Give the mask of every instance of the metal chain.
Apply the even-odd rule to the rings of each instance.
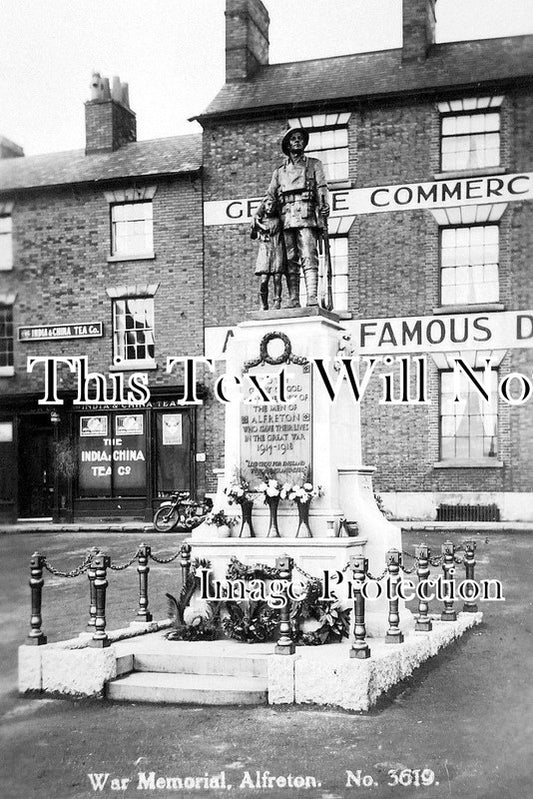
[[[454,562],[457,564],[463,564],[465,559],[460,557],[458,558],[454,556]]]
[[[45,559],[43,563],[44,568],[50,573],[59,577],[70,578],[74,578],[82,574],[88,570],[93,556],[92,554],[88,554],[79,566],[69,572],[63,572],[56,568]]]
[[[414,571],[415,573],[416,566],[414,566],[410,569],[405,568],[403,565],[400,565],[400,567],[401,571],[405,574],[412,574]]]
[[[155,555],[152,552],[150,556],[156,563],[161,564],[167,564],[173,561],[178,557],[179,557],[181,553],[181,549],[173,555],[168,558],[159,558]]]
[[[367,575],[368,579],[379,582],[380,581],[381,581],[388,571],[389,570],[386,566],[382,573],[379,577],[374,576],[369,572],[367,570]]]
[[[138,548],[131,559],[123,564],[116,565],[110,564],[109,568],[114,571],[120,571],[124,570],[133,564],[136,560],[138,556],[139,550]]]
[[[441,555],[439,556],[435,556],[434,558],[430,558],[429,561],[430,565],[435,566],[440,566],[443,560],[443,556]]]
[[[306,572],[300,567],[296,564],[293,564],[293,569],[298,572],[307,579],[311,581],[315,581],[319,579],[320,578],[314,577],[310,574]]]

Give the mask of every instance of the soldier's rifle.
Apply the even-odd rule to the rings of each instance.
[[[321,224],[319,236],[319,242],[321,238],[324,258],[326,285],[321,287],[321,304],[324,309],[329,311],[333,310],[332,280],[332,268],[331,255],[327,216],[321,214],[320,217]]]

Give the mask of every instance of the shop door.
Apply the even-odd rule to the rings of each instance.
[[[193,473],[191,462],[193,449],[191,416],[186,412],[176,412],[157,412],[156,417],[156,450],[157,466],[156,495],[163,498],[176,490],[187,490],[194,494]]]
[[[35,518],[52,516],[53,504],[53,477],[52,472],[53,462],[52,453],[53,431],[51,424],[45,416],[39,415],[21,416],[19,427],[18,466],[19,504],[19,518]]]

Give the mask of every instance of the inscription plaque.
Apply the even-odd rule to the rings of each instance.
[[[248,374],[257,376],[260,383],[272,397],[278,384],[277,374],[283,367],[286,373],[285,390],[286,402],[269,403],[262,401],[258,391],[252,388],[249,395],[241,402],[240,415],[240,436],[241,470],[259,476],[265,473],[274,474],[280,479],[303,476],[307,469],[312,469],[312,375],[310,365],[290,363],[277,366],[265,364],[251,368]]]

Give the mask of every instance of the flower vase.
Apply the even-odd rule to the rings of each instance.
[[[279,496],[270,496],[266,495],[265,501],[269,508],[270,514],[269,528],[267,533],[267,537],[280,537],[278,526],[277,514],[280,498]]]
[[[241,526],[238,537],[253,537],[255,536],[252,525],[252,517],[253,501],[248,499],[243,499],[240,504],[242,517]]]
[[[309,518],[310,502],[296,502],[299,517],[296,537],[304,537],[306,538],[313,537],[309,526]]]

